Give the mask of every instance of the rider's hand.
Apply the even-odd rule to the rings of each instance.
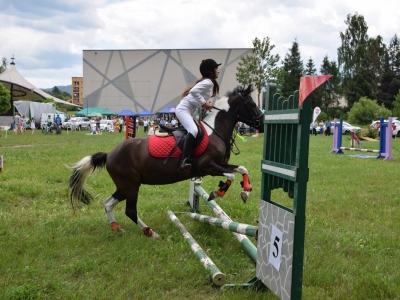
[[[208,102],[207,102],[201,107],[203,108],[207,111],[211,110],[213,107],[212,103]]]

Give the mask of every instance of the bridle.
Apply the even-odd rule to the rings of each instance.
[[[234,114],[230,112],[223,109],[220,109],[214,106],[213,105],[213,109],[220,110],[218,111],[224,112],[236,118],[235,124],[239,121],[244,123],[250,126],[255,128],[260,126],[261,124],[260,120],[258,120],[262,117],[263,113],[259,110],[259,114],[252,115],[251,120],[242,117],[238,114]],[[242,102],[242,106],[240,110],[237,111],[243,111],[246,105],[250,102],[246,100],[251,96],[249,95],[248,94],[245,98],[241,93],[238,93],[238,97],[239,95],[243,101]]]
[[[226,113],[234,117],[235,119],[235,124],[239,121],[245,123],[250,126],[255,128],[260,126],[261,124],[260,120],[259,120],[262,116],[263,114],[260,110],[259,114],[253,115],[250,120],[247,119],[242,117],[238,114],[234,114],[224,109],[220,109],[214,106],[213,105],[213,109]],[[230,145],[229,143],[228,145],[232,152],[236,155],[240,154],[240,151],[235,142],[236,135],[234,135],[231,139]],[[249,102],[247,100],[250,96],[251,95],[247,95],[245,98],[241,93],[238,93],[238,97],[239,95],[243,101],[242,102],[242,106],[240,110],[237,111],[242,111]],[[213,132],[223,140],[224,140],[222,136],[213,128],[207,123],[203,120],[202,122],[208,126]],[[237,150],[237,152],[236,152],[232,149],[234,145]]]

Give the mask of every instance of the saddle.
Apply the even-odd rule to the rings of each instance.
[[[150,136],[148,146],[149,152],[152,156],[157,157],[182,157],[182,152],[183,142],[185,137],[187,133],[186,129],[182,126],[176,127],[168,127],[161,125],[159,125],[161,129],[160,133],[166,133],[166,136],[158,136],[154,135]],[[196,138],[195,145],[193,152],[192,152],[194,157],[201,155],[206,149],[209,141],[209,137],[205,129],[201,123],[195,123],[198,127],[198,133]]]

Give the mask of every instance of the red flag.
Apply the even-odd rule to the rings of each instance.
[[[309,76],[301,77],[300,80],[299,104],[299,108],[300,107],[305,99],[318,87],[323,83],[333,76],[334,75],[325,75],[321,76]]]

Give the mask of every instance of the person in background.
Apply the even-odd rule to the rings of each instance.
[[[118,132],[121,132],[121,126],[119,118],[118,117],[115,121],[115,127]]]
[[[172,127],[177,127],[178,121],[173,117],[171,121],[172,122],[170,122]]]
[[[26,128],[27,120],[24,114],[21,118],[20,124],[21,124],[20,128],[21,134],[25,134]]]
[[[317,133],[317,129],[318,125],[317,121],[314,121],[312,125],[313,127],[313,135],[315,135],[316,137]]]
[[[160,125],[166,126],[166,121],[163,116],[159,122]]]
[[[332,124],[330,120],[328,119],[326,123],[325,124],[325,134],[326,136],[330,136],[331,134],[331,128]]]
[[[217,79],[219,76],[219,72],[218,67],[222,64],[218,64],[212,59],[207,59],[202,61],[199,68],[202,77],[199,79],[192,85],[186,88],[182,94],[182,99],[176,108],[175,114],[183,126],[188,132],[183,143],[182,156],[178,168],[178,172],[188,172],[192,169],[191,157],[191,153],[193,149],[198,132],[198,129],[192,115],[196,110],[196,109],[201,107],[207,111],[212,109],[213,107],[212,103],[208,102],[209,99],[216,96],[219,92],[219,86]]]
[[[35,121],[33,117],[31,120],[30,126],[31,132],[31,134],[34,134],[35,128]]]
[[[396,137],[396,131],[397,127],[395,123],[393,121],[392,123],[392,138],[395,139]]]
[[[71,132],[72,134],[76,134],[76,126],[77,118],[76,120],[75,115],[72,115],[71,119],[70,120],[71,128]]]
[[[149,120],[145,119],[143,121],[143,127],[145,134],[148,130],[148,121]]]

